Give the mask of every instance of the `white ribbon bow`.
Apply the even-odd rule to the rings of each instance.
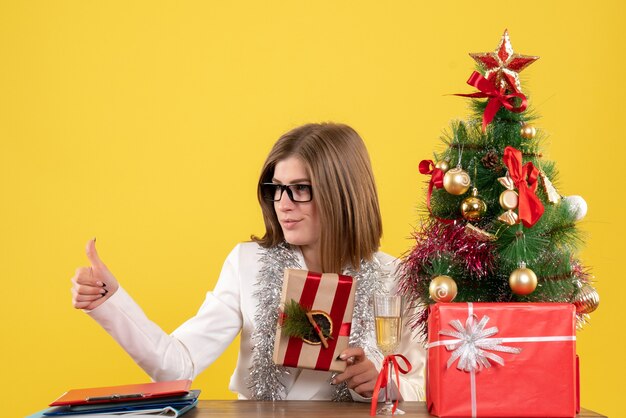
[[[457,331],[441,330],[439,334],[457,338],[454,340],[448,340],[442,341],[448,351],[454,351],[447,363],[448,369],[458,358],[459,361],[456,367],[460,370],[468,372],[480,371],[483,367],[487,368],[491,367],[489,359],[503,366],[505,361],[498,355],[489,351],[493,351],[517,354],[521,352],[521,348],[502,346],[503,339],[499,338],[490,338],[499,331],[496,326],[484,329],[489,320],[489,316],[485,316],[477,323],[473,320],[477,316],[472,314],[468,316],[465,327],[464,327],[459,319],[453,320],[449,324]]]

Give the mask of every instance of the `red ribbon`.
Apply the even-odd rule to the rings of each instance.
[[[438,188],[443,188],[443,181],[444,173],[441,169],[437,168],[432,160],[422,160],[419,165],[419,170],[421,174],[432,174],[430,184],[430,188],[431,190],[433,185]]]
[[[498,89],[493,82],[485,78],[478,72],[474,71],[466,83],[476,88],[481,91],[469,94],[454,94],[458,96],[477,98],[489,98],[488,102],[483,115],[482,128],[483,132],[486,132],[486,127],[493,119],[500,108],[504,107],[508,110],[517,113],[523,112],[527,107],[527,99],[525,95],[520,92],[515,91],[510,94],[505,94],[505,89]],[[521,105],[515,107],[512,101],[516,96],[522,100]]]
[[[389,355],[384,358],[382,368],[380,372],[373,392],[370,414],[372,416],[376,416],[376,411],[378,399],[378,395],[381,388],[385,388],[389,384],[388,379],[390,365],[394,368],[396,379],[396,384],[399,395],[400,391],[399,373],[405,374],[411,371],[412,367],[410,363],[406,357],[400,354],[392,354],[394,355]],[[397,396],[391,413],[395,413],[397,408],[400,396]],[[406,366],[406,369],[399,366],[398,362],[396,358],[402,359]]]
[[[433,187],[439,188],[443,188],[443,183],[444,173],[442,169],[436,168],[434,162],[431,160],[422,160],[419,165],[419,170],[421,174],[431,174],[431,178],[427,194],[427,206],[429,211],[432,216],[445,223],[450,224],[454,222],[454,220],[445,219],[437,217],[433,214],[431,207],[431,199]]]
[[[513,147],[507,146],[504,152],[503,161],[509,170],[509,174],[515,185],[518,191],[519,196],[518,201],[518,215],[524,226],[528,228],[532,227],[541,217],[544,212],[544,207],[541,201],[536,194],[537,182],[539,174],[539,170],[530,161],[522,166],[522,153]]]

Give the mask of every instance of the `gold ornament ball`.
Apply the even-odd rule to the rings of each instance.
[[[429,288],[429,293],[431,298],[437,302],[451,302],[456,297],[457,293],[457,286],[454,280],[450,276],[444,275],[440,275],[433,278],[430,283]]]
[[[536,135],[536,128],[532,125],[528,124],[524,124],[521,129],[520,131],[520,135],[525,139],[533,139]]]
[[[455,195],[461,195],[467,192],[470,186],[471,180],[469,174],[460,168],[456,167],[448,170],[445,174],[443,181],[444,189],[449,193]]]
[[[600,300],[599,295],[595,289],[589,284],[584,284],[580,289],[575,296],[573,302],[576,308],[577,313],[582,314],[588,314],[594,311],[598,308]]]
[[[461,204],[461,213],[464,219],[469,221],[473,221],[478,220],[483,217],[487,210],[487,205],[483,200],[478,197],[478,193],[475,187],[472,192],[472,196],[464,199]]]
[[[523,266],[512,272],[509,278],[509,284],[512,292],[518,295],[527,295],[531,293],[536,289],[537,285],[537,277],[535,273],[530,269]]]
[[[445,160],[444,160],[437,162],[435,165],[435,167],[443,171],[444,173],[448,171],[449,169],[449,162]]]

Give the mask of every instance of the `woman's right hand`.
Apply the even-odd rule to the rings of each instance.
[[[87,257],[90,263],[90,267],[79,267],[72,279],[72,300],[74,308],[90,310],[94,309],[100,305],[115,293],[119,287],[119,285],[116,279],[99,257],[95,247],[95,238],[87,242],[86,251]]]

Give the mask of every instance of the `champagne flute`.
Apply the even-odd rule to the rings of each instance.
[[[403,300],[401,296],[397,295],[374,295],[374,311],[376,327],[376,338],[378,346],[385,356],[391,355],[398,348],[401,338],[401,316]],[[376,411],[377,415],[391,415],[396,414],[401,415],[405,412],[397,408],[393,413],[393,404],[391,400],[391,388],[393,368],[389,364],[388,371],[388,377],[387,384],[385,388],[385,404]]]

